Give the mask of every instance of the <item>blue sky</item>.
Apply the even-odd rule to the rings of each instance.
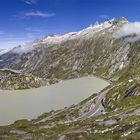
[[[24,42],[32,41],[32,40],[43,37],[44,35],[51,34],[66,33],[64,32],[76,31],[80,30],[98,21],[103,21],[115,17],[119,17],[124,16],[130,21],[140,21],[140,0],[0,0],[0,48],[6,48],[13,47]]]

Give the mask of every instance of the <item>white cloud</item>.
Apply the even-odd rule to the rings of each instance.
[[[111,17],[108,15],[102,14],[104,15],[99,15],[99,18],[105,19],[109,19]]]
[[[37,0],[24,0],[22,1],[29,5],[33,5],[33,4],[37,3]]]
[[[25,41],[26,40],[23,40],[19,41],[10,41],[4,42],[0,42],[0,49],[7,48],[12,48],[24,43]]]
[[[22,45],[26,42],[30,42],[34,39],[31,39],[27,37],[23,38],[25,37],[3,37],[5,38],[0,38],[0,48],[12,48],[19,45]]]
[[[23,16],[26,17],[49,17],[56,16],[54,15],[56,14],[47,12],[37,11],[30,11],[32,12],[27,12],[23,13]]]
[[[26,27],[25,30],[25,31],[35,33],[41,33],[43,31],[41,29],[35,28]]]
[[[18,18],[16,17],[23,19],[34,17],[38,17],[47,18],[55,16],[56,14],[51,12],[43,11],[25,11],[27,12],[23,11],[25,12],[20,12],[19,14],[15,15],[12,16],[14,17]]]
[[[132,41],[130,42],[136,41],[140,39],[140,22],[134,22],[132,23],[128,23],[124,25],[121,29],[114,33],[114,37],[118,38],[125,37],[129,40],[127,41]]]
[[[33,47],[32,42],[21,42],[20,45],[19,45],[16,47],[12,48],[12,50],[13,52],[21,54],[32,50],[33,48],[34,50],[34,45]]]

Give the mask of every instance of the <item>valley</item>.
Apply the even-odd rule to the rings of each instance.
[[[140,45],[139,36],[131,34],[130,35],[118,36],[122,29],[130,23],[126,18],[122,17],[118,19],[114,19],[93,25],[78,32],[67,33],[60,35],[48,35],[41,39],[32,42],[31,48],[26,50],[26,46],[18,46],[8,51],[4,51],[0,57],[0,76],[1,78],[0,83],[1,87],[0,96],[1,97],[0,102],[1,107],[6,106],[9,113],[10,111],[10,106],[16,109],[18,109],[12,112],[20,111],[16,114],[13,113],[14,119],[9,122],[7,121],[2,124],[12,123],[12,124],[0,127],[0,137],[8,139],[28,139],[67,140],[91,140],[95,139],[100,140],[117,140],[115,139],[124,140],[137,140],[140,135],[140,66]],[[21,112],[28,112],[27,116],[22,115],[18,116]],[[8,111],[1,109],[2,113],[3,114]],[[24,103],[27,103],[27,107],[24,109]],[[19,116],[22,120],[18,120]],[[3,115],[3,120],[6,119]],[[6,90],[13,90],[11,91],[4,91]],[[9,106],[7,103],[8,99]]]

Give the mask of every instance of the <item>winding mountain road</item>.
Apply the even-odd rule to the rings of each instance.
[[[93,103],[91,106],[90,110],[77,118],[77,121],[86,119],[93,116],[102,114],[104,112],[104,108],[102,102],[102,101],[105,97],[105,92],[101,93],[100,94],[98,97],[97,96],[96,103]]]

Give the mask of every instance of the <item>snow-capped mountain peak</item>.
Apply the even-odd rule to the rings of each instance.
[[[36,40],[32,42],[26,43],[18,46],[11,49],[6,50],[2,50],[0,51],[0,55],[1,55],[8,52],[8,51],[21,54],[27,52],[28,52],[37,47],[38,47],[43,44],[44,45],[47,47],[49,47],[56,44],[59,44],[68,40],[75,39],[85,38],[88,37],[92,36],[97,33],[106,29],[111,29],[115,26],[117,26],[117,24],[123,24],[128,22],[126,18],[122,17],[118,19],[114,18],[110,20],[106,21],[102,23],[96,22],[95,24],[91,25],[88,27],[80,31],[76,32],[71,32],[63,34],[53,35],[48,35],[45,37],[41,39]]]
[[[46,37],[42,40],[43,43],[48,44],[53,44],[60,43],[64,41],[72,39],[81,37],[85,37],[87,35],[93,34],[105,29],[106,29],[112,26],[113,25],[113,21],[116,19],[111,19],[113,20],[102,22],[104,23],[97,23],[93,25],[91,25],[88,27],[80,31],[76,32],[72,32],[64,34],[55,35],[51,35]]]

